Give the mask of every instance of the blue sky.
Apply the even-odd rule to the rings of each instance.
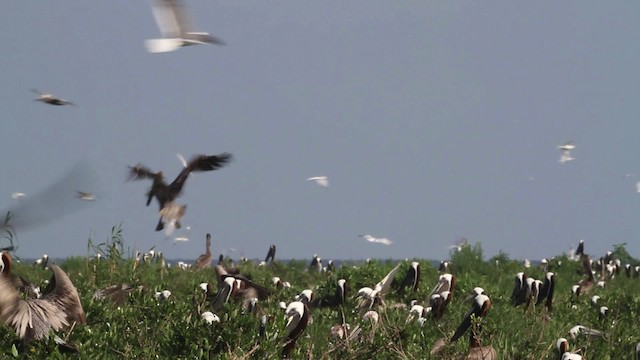
[[[224,40],[227,46],[193,46],[166,54],[148,54],[143,40],[160,36],[148,2],[60,1],[53,3],[14,1],[3,4],[0,98],[2,102],[0,209],[18,205],[9,196],[17,190],[33,197],[84,160],[99,179],[86,185],[100,197],[97,202],[77,207],[72,195],[59,197],[62,215],[47,224],[18,228],[20,257],[84,255],[89,235],[97,242],[107,239],[112,226],[122,223],[127,247],[144,250],[156,246],[170,257],[195,258],[203,252],[204,234],[213,233],[213,253],[237,249],[231,256],[263,257],[271,243],[278,245],[279,258],[310,258],[315,252],[323,258],[447,258],[449,245],[461,236],[482,244],[488,257],[502,250],[514,257],[536,259],[557,255],[584,238],[587,252],[600,255],[616,244],[627,242],[631,255],[640,256],[639,196],[634,185],[639,180],[640,55],[637,1],[602,2],[418,1],[187,1],[188,9],[195,26]],[[190,242],[175,245],[161,233],[156,233],[157,204],[145,208],[145,192],[150,182],[126,182],[126,166],[141,163],[172,178],[181,170],[175,154],[215,153],[232,152],[236,160],[223,170],[191,176],[179,201],[189,205],[183,223],[191,226]],[[54,107],[33,101],[32,87],[76,102],[76,107]],[[557,146],[573,140],[575,160],[561,166]],[[391,246],[366,243],[356,235],[366,233],[394,240]],[[328,175],[332,185],[327,191],[304,180],[314,175]]]

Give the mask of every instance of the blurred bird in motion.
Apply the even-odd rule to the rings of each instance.
[[[385,245],[390,245],[394,242],[386,238],[377,238],[367,234],[368,235],[360,235],[358,236],[369,242],[376,243],[384,244]]]
[[[205,32],[195,32],[186,14],[184,2],[179,0],[154,0],[152,3],[152,11],[163,38],[146,40],[145,45],[148,51],[152,53],[158,53],[174,51],[181,47],[185,46],[203,44],[213,44],[224,45],[223,41]]]
[[[164,176],[161,171],[155,173],[144,166],[139,164],[129,168],[129,179],[134,180],[149,179],[153,180],[152,186],[147,193],[147,201],[146,205],[149,206],[154,196],[157,200],[161,211],[171,202],[173,202],[181,193],[186,180],[191,172],[201,172],[217,170],[223,167],[232,160],[232,154],[228,153],[223,153],[218,155],[196,155],[192,157],[186,167],[184,167],[172,183],[166,184],[164,180]],[[156,227],[156,231],[161,231],[164,227],[164,222],[161,214],[161,217]]]
[[[327,176],[317,176],[315,177],[311,177],[306,180],[309,181],[313,181],[318,185],[324,188],[328,188],[329,186],[329,180]]]
[[[575,159],[571,156],[571,151],[575,149],[576,147],[572,142],[568,142],[564,144],[557,147],[562,151],[562,153],[559,161],[562,165],[563,163],[570,161]]]
[[[59,106],[66,105],[74,105],[75,107],[75,104],[67,100],[60,98],[57,97],[49,93],[42,92],[36,89],[31,89],[31,91],[39,95],[39,97],[33,100],[38,101],[40,101],[47,104]]]
[[[9,224],[14,231],[18,232],[46,224],[68,215],[82,210],[94,203],[91,201],[77,201],[74,197],[77,188],[88,189],[98,189],[98,176],[86,161],[79,162],[63,176],[48,187],[32,196],[26,197],[22,197],[20,202],[13,206],[0,212],[0,214],[11,214],[11,219]],[[4,230],[8,225],[0,225],[0,230]]]

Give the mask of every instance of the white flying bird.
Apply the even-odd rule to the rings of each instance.
[[[638,182],[636,182],[636,190],[639,194],[640,192],[640,181]]]
[[[27,194],[20,192],[15,192],[11,194],[11,198],[14,200],[21,200]]]
[[[95,201],[97,198],[97,196],[91,193],[87,192],[80,191],[76,191],[76,198],[86,201]]]
[[[309,181],[313,181],[320,186],[324,188],[328,188],[329,186],[329,180],[327,176],[317,176],[315,177],[311,177],[306,180]]]
[[[569,142],[559,146],[558,147],[562,152],[559,162],[562,164],[575,159],[572,157],[570,152],[576,148],[576,146],[570,142]]]
[[[390,240],[386,238],[377,238],[367,234],[368,235],[360,235],[358,236],[369,242],[376,243],[384,244],[385,245],[390,245],[394,243]]]
[[[152,5],[152,11],[163,38],[146,40],[145,45],[148,51],[152,53],[170,52],[184,46],[203,44],[224,44],[221,40],[205,32],[194,32],[186,14],[184,2],[180,0],[153,0]]]

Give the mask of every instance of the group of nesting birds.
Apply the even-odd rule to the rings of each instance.
[[[11,271],[11,256],[5,251],[0,256],[0,319],[7,325],[14,328],[18,336],[26,342],[48,338],[50,330],[57,331],[78,324],[86,324],[86,318],[77,290],[65,272],[56,264],[49,264],[46,256],[36,262],[40,266],[49,268],[53,274],[46,289],[42,292],[28,281]],[[457,281],[449,261],[440,262],[438,279],[423,303],[415,299],[409,304],[385,302],[387,295],[394,291],[401,295],[408,290],[416,294],[420,285],[420,262],[410,262],[404,277],[396,279],[403,263],[399,263],[382,279],[369,287],[362,287],[357,292],[353,312],[365,321],[377,324],[384,309],[408,309],[406,323],[417,322],[421,327],[431,317],[436,320],[443,318],[456,290]],[[215,290],[209,282],[200,285],[209,301],[209,306],[201,315],[205,322],[220,322],[218,314],[230,302],[240,302],[244,313],[257,315],[260,319],[259,336],[263,337],[271,317],[258,304],[276,293],[273,289],[290,288],[291,284],[277,277],[272,277],[272,284],[260,284],[241,274],[237,268],[221,257],[213,267],[217,284]],[[286,328],[282,343],[281,358],[290,358],[298,340],[312,321],[312,308],[339,307],[345,310],[348,297],[347,279],[338,279],[334,293],[323,297],[317,296],[312,289],[304,289],[290,303],[280,302],[279,306],[285,314]],[[483,339],[482,323],[492,306],[490,298],[483,288],[475,287],[467,299],[471,306],[452,335],[437,340],[431,347],[430,355],[439,357],[447,347],[469,333],[469,346],[467,353],[456,356],[462,359],[499,359],[496,350]],[[585,277],[572,287],[572,302],[595,287],[604,287],[605,282],[615,278],[623,268],[627,277],[640,277],[640,266],[623,265],[609,252],[595,262],[584,251],[583,240],[574,255],[584,264]],[[523,306],[525,313],[532,311],[535,305],[543,304],[545,317],[552,313],[556,278],[556,273],[548,271],[549,261],[541,261],[545,280],[535,280],[522,271],[516,274],[510,301],[514,307]],[[117,284],[96,291],[94,297],[121,305],[136,288],[125,284]],[[355,343],[363,335],[361,326],[350,327],[345,321],[330,328],[330,337]],[[582,350],[571,352],[568,338],[560,337],[555,343],[560,359],[568,360],[584,359]],[[193,267],[197,270],[212,268],[211,235],[207,233],[205,252],[196,259]],[[576,324],[567,333],[572,340],[579,336],[604,337],[606,332]],[[325,268],[316,254],[308,267],[309,272],[323,273],[335,271],[330,260]],[[272,266],[276,255],[276,245],[271,245],[264,260],[257,267]],[[591,297],[591,303],[597,307],[601,318],[608,316],[609,308],[600,305],[600,296]],[[56,336],[55,340],[61,351],[78,351],[75,346]],[[158,254],[151,252],[143,256],[138,253],[134,262],[151,262]],[[156,298],[165,299],[171,296],[169,289],[156,293]],[[640,355],[640,343],[635,352],[636,360]],[[525,272],[531,263],[524,263]],[[594,263],[599,271],[593,272]],[[597,281],[594,273],[600,277]]]

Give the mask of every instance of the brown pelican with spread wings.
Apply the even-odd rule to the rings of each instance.
[[[164,176],[162,172],[154,172],[140,164],[130,167],[129,176],[130,180],[150,179],[154,181],[147,193],[147,201],[146,205],[149,206],[154,196],[157,199],[161,212],[167,204],[173,201],[180,196],[184,185],[188,177],[191,172],[201,172],[217,170],[225,166],[232,158],[232,154],[228,153],[224,153],[217,155],[194,155],[191,159],[178,175],[172,183],[166,184],[164,180]],[[164,223],[161,217],[155,231],[161,231],[164,227]]]
[[[49,266],[53,274],[41,298],[22,298],[10,277],[6,276],[0,276],[0,320],[6,325],[14,328],[18,336],[26,342],[33,340],[39,340],[47,338],[51,329],[55,331],[63,329],[75,323],[86,324],[86,318],[77,290],[65,272],[55,264]],[[77,348],[56,337],[56,342],[61,347],[61,351],[68,351],[77,352]]]

